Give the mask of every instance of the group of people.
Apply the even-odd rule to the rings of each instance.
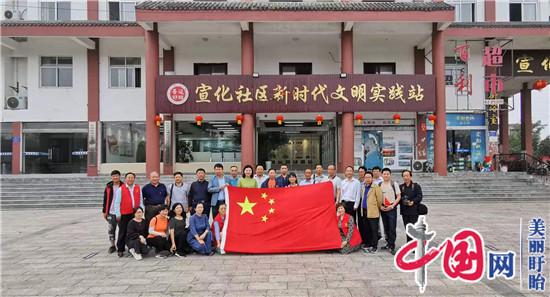
[[[122,182],[120,173],[117,169],[111,172],[111,181],[105,186],[102,213],[108,224],[108,231],[110,243],[109,253],[117,252],[119,257],[123,257],[127,247],[130,254],[139,261],[148,253],[150,248],[154,248],[157,257],[167,257],[171,255],[183,257],[192,252],[204,255],[211,255],[220,250],[226,214],[225,198],[225,189],[228,185],[246,188],[271,188],[294,187],[326,182],[332,182],[339,228],[342,241],[340,252],[347,253],[363,248],[366,253],[376,253],[381,234],[378,222],[381,216],[387,245],[381,249],[387,249],[394,255],[395,246],[397,215],[397,206],[400,206],[404,224],[417,222],[418,214],[417,208],[422,198],[422,191],[419,185],[412,181],[412,171],[405,170],[402,174],[404,183],[400,185],[391,180],[391,169],[374,167],[370,172],[364,166],[358,169],[358,178],[354,177],[354,167],[348,166],[345,170],[345,179],[338,178],[335,165],[328,165],[326,176],[322,165],[304,171],[304,179],[299,182],[296,173],[288,171],[287,165],[281,165],[278,176],[275,169],[269,169],[266,176],[263,165],[257,165],[255,169],[249,165],[245,166],[240,176],[237,166],[230,166],[229,175],[225,175],[223,164],[217,163],[214,167],[214,174],[208,182],[206,178],[206,172],[203,168],[196,169],[196,180],[189,184],[184,182],[182,172],[173,173],[174,182],[168,185],[161,183],[159,173],[153,171],[150,175],[150,182],[141,188],[135,182],[135,174],[131,172],[126,173]],[[210,224],[210,213],[213,219]]]

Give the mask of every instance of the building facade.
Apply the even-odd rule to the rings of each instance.
[[[536,80],[549,78],[550,50],[550,3],[544,0],[462,1],[267,1],[67,1],[3,0],[1,91],[5,98],[2,111],[2,173],[68,173],[107,174],[113,169],[138,172],[193,172],[197,167],[212,168],[214,163],[243,165],[260,163],[272,168],[285,163],[294,171],[317,165],[337,164],[340,170],[349,165],[381,166],[399,170],[410,168],[414,160],[428,160],[440,175],[450,170],[474,170],[488,155],[507,151],[507,112],[518,107],[507,104],[507,98],[521,91],[524,150],[532,154],[530,93]]]

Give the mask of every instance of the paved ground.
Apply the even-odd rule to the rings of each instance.
[[[401,273],[394,268],[392,256],[388,253],[369,255],[359,252],[349,255],[317,253],[279,255],[219,255],[208,257],[193,255],[183,259],[172,258],[164,259],[148,258],[138,262],[130,258],[119,259],[116,254],[108,255],[106,226],[95,209],[64,210],[0,211],[2,226],[1,234],[2,286],[1,296],[37,295],[42,296],[73,295],[78,296],[339,296],[414,296],[419,294],[412,273]],[[499,204],[437,204],[430,207],[429,225],[437,234],[437,243],[463,227],[476,228],[484,237],[486,245],[501,251],[519,249],[519,217],[525,222],[533,216],[543,216],[550,224],[550,205],[541,203],[503,203]],[[496,280],[470,284],[445,279],[441,272],[440,260],[429,266],[428,275],[429,282],[424,296],[528,296],[535,295],[525,290],[520,290],[519,277],[509,281]],[[403,244],[404,236],[401,220],[398,221],[398,244]],[[545,265],[545,277],[550,278],[550,263]],[[546,254],[549,259],[547,241]]]

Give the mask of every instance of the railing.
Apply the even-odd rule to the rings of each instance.
[[[526,153],[513,153],[509,154],[495,154],[493,157],[493,166],[497,171],[512,172],[525,172],[530,175],[537,177],[545,184],[550,182],[550,163],[544,161]]]

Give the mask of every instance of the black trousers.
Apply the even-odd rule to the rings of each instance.
[[[147,244],[155,248],[156,253],[158,253],[162,251],[169,251],[171,246],[170,241],[169,243],[168,238],[164,238],[160,236],[156,236],[152,238],[147,238]]]
[[[414,224],[416,223],[418,219],[418,215],[402,215],[403,222],[406,230],[406,228],[407,224],[411,223]],[[406,234],[407,240],[407,242],[411,241],[413,239],[407,235]]]
[[[186,250],[188,250],[188,244],[186,239],[187,235],[186,233],[181,233],[183,234],[174,234],[174,238],[176,246],[176,251],[179,255],[183,255],[187,254]]]
[[[216,205],[212,206],[212,218],[215,218],[219,212],[219,208],[221,204],[225,204],[225,201],[217,201]]]
[[[382,219],[384,227],[384,231],[386,234],[389,249],[390,248],[395,248],[396,232],[397,214],[397,210],[395,209],[390,210],[392,211],[385,211],[387,212],[382,211]]]
[[[128,249],[134,249],[136,253],[143,255],[147,255],[149,251],[149,250],[146,244],[141,243],[140,239],[138,238],[136,239],[130,240],[129,239],[127,243]]]
[[[349,201],[342,201],[343,204],[345,209],[345,212],[351,216],[355,219],[356,217],[356,211],[354,210],[354,206],[355,202]]]
[[[366,218],[367,227],[368,231],[367,238],[367,243],[366,243],[368,247],[372,247],[376,249],[377,249],[378,245],[378,242],[380,238],[378,234],[379,230],[379,218]]]
[[[361,215],[361,209],[357,209],[357,216],[356,220],[360,235],[361,235],[362,241],[363,244],[368,245],[368,241],[367,239],[369,236],[369,232],[366,220],[367,213],[367,209],[363,209],[363,215]]]
[[[121,215],[120,220],[118,224],[118,231],[117,248],[117,252],[121,252],[125,251],[125,242],[127,231],[127,226],[129,222],[133,219],[133,215],[131,214],[127,214],[125,215]]]

